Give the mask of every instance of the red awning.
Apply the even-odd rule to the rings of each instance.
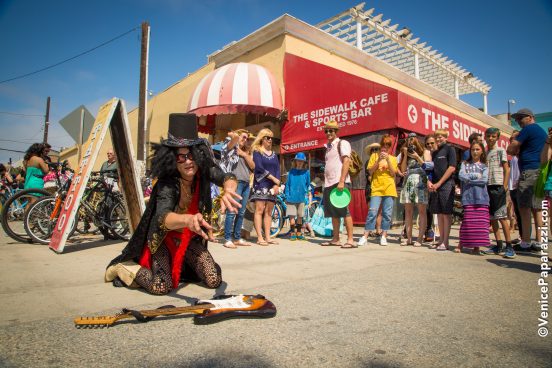
[[[198,115],[231,114],[240,112],[262,114],[277,116],[282,110],[282,100],[279,88],[273,75],[265,68],[258,65],[246,63],[234,63],[223,66],[211,72],[202,79],[192,95],[189,105],[189,111]]]

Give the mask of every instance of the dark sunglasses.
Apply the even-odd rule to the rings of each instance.
[[[266,137],[262,138],[268,141],[272,141],[273,137],[268,136],[264,136]]]
[[[182,163],[186,162],[186,160],[194,161],[194,160],[193,156],[191,152],[189,152],[185,154],[178,154],[176,155],[177,161],[177,163]]]
[[[429,146],[436,144],[435,143],[435,142],[429,142],[424,145]]]
[[[324,131],[326,134],[335,132],[337,130],[333,129],[324,129]]]

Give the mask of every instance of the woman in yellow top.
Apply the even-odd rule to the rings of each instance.
[[[387,245],[387,232],[391,226],[391,218],[393,207],[394,198],[398,196],[395,183],[395,176],[398,170],[396,157],[390,153],[393,139],[390,135],[384,135],[380,141],[381,151],[378,153],[372,153],[368,163],[368,170],[372,176],[371,187],[371,191],[370,208],[367,216],[364,235],[360,239],[358,243],[360,245],[366,244],[369,232],[375,230],[376,220],[380,204],[382,207],[382,231],[380,241],[380,245],[384,246]]]

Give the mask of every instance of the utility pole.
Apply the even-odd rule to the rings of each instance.
[[[144,161],[144,169],[147,156],[146,137],[147,139],[147,124],[146,120],[147,112],[147,92],[148,70],[149,40],[150,27],[148,22],[143,22],[142,25],[141,50],[140,63],[140,74],[138,120],[137,161]]]
[[[44,130],[43,143],[47,143],[48,139],[48,133],[49,121],[50,105],[50,101],[51,101],[50,97],[47,98],[46,111],[44,127]]]

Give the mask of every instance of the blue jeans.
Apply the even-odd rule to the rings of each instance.
[[[242,207],[238,209],[238,213],[233,213],[226,210],[224,234],[225,241],[232,241],[232,235],[234,240],[241,240],[241,230],[242,226],[247,203],[249,198],[249,194],[250,190],[249,183],[244,181],[238,181],[236,193],[242,197],[241,203],[240,203]]]
[[[365,228],[366,231],[371,231],[375,230],[376,220],[380,205],[382,205],[382,231],[386,231],[390,229],[391,225],[391,219],[393,207],[394,197],[390,196],[372,196],[370,200],[370,209],[369,209],[366,221]]]

